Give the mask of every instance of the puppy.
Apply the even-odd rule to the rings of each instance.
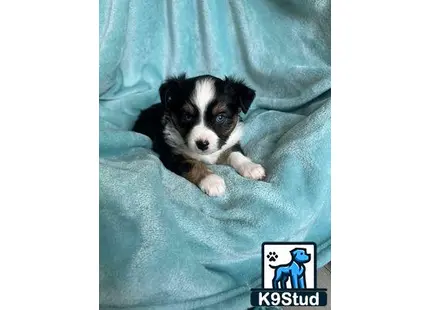
[[[209,196],[219,196],[224,194],[226,188],[224,180],[209,169],[206,164],[223,164],[230,165],[241,175],[250,179],[259,180],[265,178],[265,170],[261,165],[253,162],[244,155],[239,143],[243,129],[243,124],[240,118],[240,112],[246,113],[255,97],[255,91],[247,86],[243,82],[227,76],[224,80],[210,75],[205,75],[189,78],[184,74],[176,77],[170,77],[159,87],[160,102],[141,112],[132,130],[150,137],[153,143],[153,150],[159,154],[161,161],[166,168],[183,177],[196,185]]]

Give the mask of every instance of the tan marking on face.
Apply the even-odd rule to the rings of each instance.
[[[219,102],[213,107],[212,112],[213,115],[217,115],[221,113],[224,113],[225,112],[227,107],[225,103],[223,102]]]
[[[191,166],[190,170],[186,173],[184,175],[185,178],[194,184],[198,185],[202,179],[209,175],[213,173],[205,164],[199,161],[191,159],[186,159],[185,162],[191,165]]]

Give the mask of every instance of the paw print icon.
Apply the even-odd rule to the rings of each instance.
[[[275,253],[277,252],[269,252],[267,256],[266,256],[269,260],[271,262],[275,262],[278,257],[279,256]]]

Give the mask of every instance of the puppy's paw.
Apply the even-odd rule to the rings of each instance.
[[[200,189],[204,191],[207,195],[212,196],[220,196],[224,194],[225,192],[226,186],[224,180],[219,176],[215,174],[210,174],[201,180],[199,185]]]
[[[265,169],[259,164],[257,164],[252,162],[248,162],[243,164],[242,164],[238,170],[238,171],[242,176],[255,180],[260,180],[266,177]]]

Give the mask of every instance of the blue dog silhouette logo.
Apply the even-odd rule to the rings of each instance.
[[[296,289],[314,289],[316,285],[316,244],[312,242],[293,243],[281,242],[266,242],[262,244],[262,258],[263,288],[268,289],[281,290]]]
[[[316,288],[317,278],[317,245],[313,242],[262,242],[261,262],[262,266],[262,288],[251,288],[250,303],[253,306],[312,306],[323,306],[327,305],[327,288]]]
[[[272,289],[287,289],[286,285],[288,280],[290,279],[292,288],[295,289],[306,289],[306,268],[305,264],[311,261],[311,254],[307,253],[306,248],[295,248],[290,251],[291,255],[291,260],[288,264],[284,264],[275,266],[271,264],[268,265],[274,269],[274,274],[272,282]],[[272,255],[269,254],[269,262],[272,257],[273,261],[273,252],[271,252]],[[275,252],[275,258],[277,255]]]

